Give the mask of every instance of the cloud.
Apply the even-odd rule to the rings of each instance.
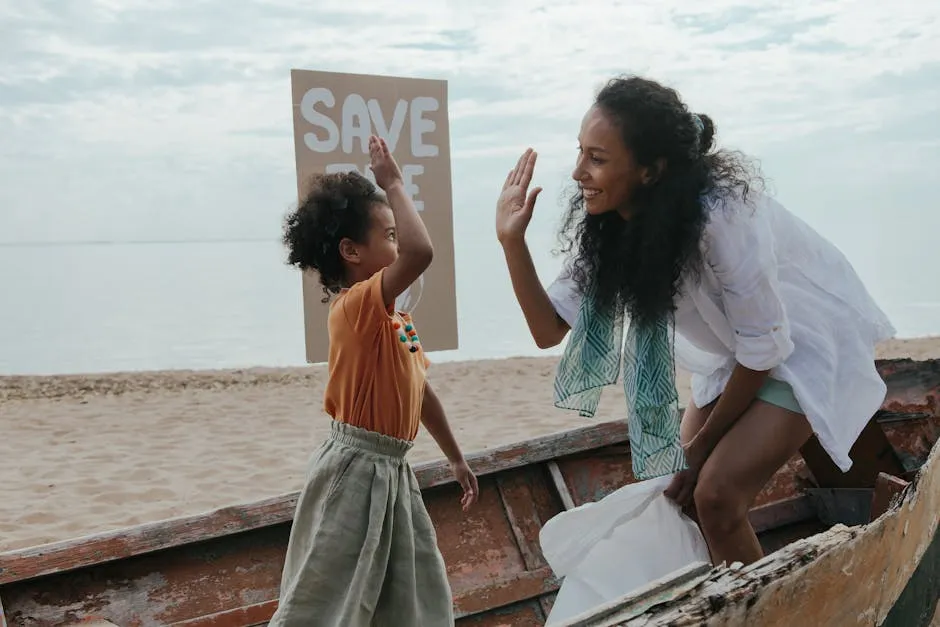
[[[0,240],[94,238],[103,231],[114,237],[192,237],[277,233],[277,217],[291,201],[294,187],[289,70],[295,68],[446,78],[450,85],[456,212],[478,211],[473,204],[489,202],[519,150],[534,144],[543,155],[539,173],[566,176],[581,115],[603,80],[621,72],[645,73],[678,88],[692,108],[716,118],[721,141],[759,154],[821,154],[837,143],[839,158],[871,165],[872,155],[891,154],[895,181],[882,184],[903,186],[902,162],[909,176],[925,175],[927,159],[938,157],[938,127],[931,114],[939,95],[940,50],[934,41],[940,9],[932,2],[891,5],[875,0],[851,3],[778,1],[757,6],[732,0],[709,0],[691,5],[677,0],[597,3],[516,1],[444,2],[428,0],[391,4],[371,0],[334,4],[282,0],[243,3],[117,0],[86,2],[50,0],[0,5]],[[806,167],[774,159],[784,167]]]

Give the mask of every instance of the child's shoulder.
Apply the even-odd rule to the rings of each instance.
[[[368,326],[386,322],[394,312],[394,308],[385,306],[382,290],[382,277],[383,271],[379,270],[369,278],[358,282],[343,290],[333,301],[330,306],[330,317],[341,316],[351,325],[358,329]]]

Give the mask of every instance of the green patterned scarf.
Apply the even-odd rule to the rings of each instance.
[[[622,350],[624,392],[626,397],[630,446],[634,474],[637,479],[644,480],[680,471],[687,467],[679,436],[680,419],[675,381],[674,348],[674,325],[671,315],[648,325],[631,321],[624,344],[623,335],[624,315],[597,311],[592,294],[584,294],[578,316],[556,374],[554,387],[555,407],[576,410],[583,417],[593,417],[598,406],[603,386],[615,384],[619,373]]]

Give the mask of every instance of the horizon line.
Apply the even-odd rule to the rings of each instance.
[[[278,241],[278,238],[240,238],[218,239],[160,239],[148,240],[144,239],[138,240],[131,239],[125,240],[61,240],[5,241],[0,241],[0,247],[5,248],[30,247],[75,246],[112,245],[143,244],[191,244],[214,243],[249,243],[272,242]]]

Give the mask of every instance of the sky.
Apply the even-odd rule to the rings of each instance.
[[[531,230],[540,246],[553,244],[564,189],[575,157],[580,119],[604,80],[621,73],[641,74],[677,88],[691,108],[715,119],[720,145],[742,150],[759,159],[778,199],[838,244],[866,275],[936,264],[940,151],[940,3],[915,0],[891,5],[883,0],[742,3],[731,0],[544,1],[514,0],[377,2],[161,0],[0,0],[0,243],[278,238],[281,218],[296,199],[289,72],[293,68],[445,79],[448,85],[458,265],[472,262],[473,253],[497,254],[493,226],[494,203],[507,170],[528,145],[541,153],[535,183],[545,187]]]

